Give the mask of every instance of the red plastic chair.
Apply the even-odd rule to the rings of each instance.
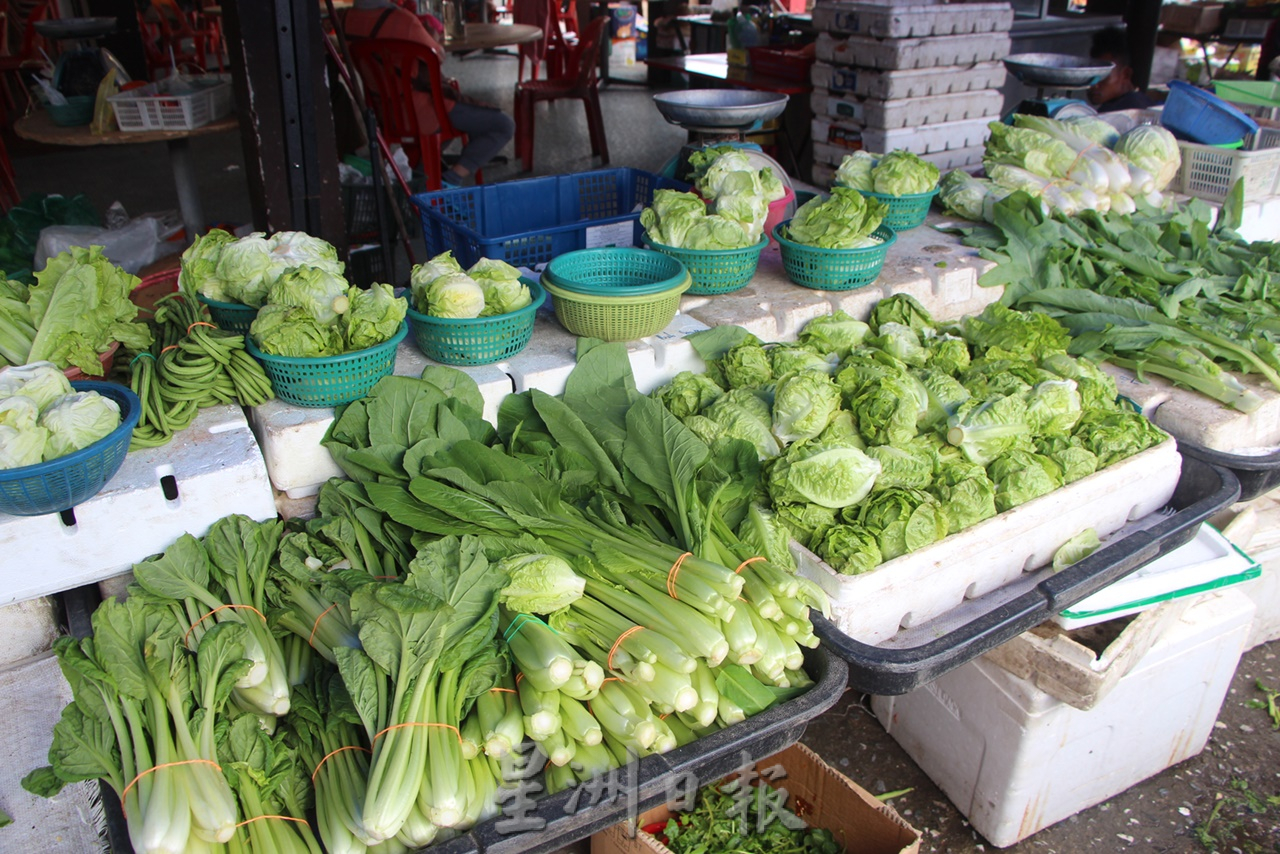
[[[151,11],[154,15],[154,22],[140,13],[139,24],[144,36],[144,52],[147,62],[149,76],[154,78],[166,76],[175,63],[180,69],[204,73],[211,70],[211,61],[215,61],[219,70],[223,70],[222,51],[219,30],[205,21],[202,16],[193,16],[194,20],[173,0],[151,0]]]
[[[610,21],[606,15],[591,20],[582,39],[576,49],[568,51],[570,64],[566,75],[545,80],[531,80],[516,84],[515,109],[517,153],[526,171],[532,170],[535,127],[535,108],[537,103],[571,98],[583,101],[593,155],[600,156],[602,164],[608,164],[609,157],[599,97],[598,61],[605,29]]]
[[[35,23],[42,20],[58,18],[58,9],[55,0],[42,0],[31,7],[23,20],[20,50],[16,53],[8,54],[8,27],[11,22],[8,11],[5,15],[6,38],[0,47],[0,74],[6,78],[0,88],[0,95],[7,109],[16,110],[19,106],[19,97],[24,101],[23,109],[31,107],[31,97],[27,82],[23,77],[23,71],[37,68],[45,63],[40,53],[41,48],[51,55],[56,55],[56,47],[41,36],[36,30]],[[20,14],[16,6],[10,5],[9,11]]]
[[[466,144],[466,136],[450,123],[439,59],[431,49],[420,43],[397,39],[350,39],[349,46],[352,62],[363,83],[368,102],[376,114],[382,131],[388,140],[400,140],[413,166],[422,168],[426,176],[428,190],[440,190],[442,167],[441,153],[444,143],[460,137]],[[413,96],[412,82],[423,65],[428,69],[432,104],[439,127],[434,130],[422,127]],[[482,180],[478,171],[475,175],[478,184]]]

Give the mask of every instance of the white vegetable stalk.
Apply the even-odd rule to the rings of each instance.
[[[559,706],[561,695],[558,691],[544,692],[538,691],[528,678],[518,680],[517,687],[520,703],[524,713],[523,726],[525,733],[536,741],[541,741],[560,729],[561,725]]]
[[[556,632],[536,618],[522,614],[516,616],[505,629],[505,636],[508,646],[519,669],[538,690],[546,692],[558,690],[574,675],[574,662],[577,657],[573,650]]]

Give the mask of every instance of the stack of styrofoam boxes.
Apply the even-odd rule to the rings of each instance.
[[[1238,503],[1211,521],[1221,526],[1223,534],[1235,545],[1249,552],[1261,569],[1259,577],[1242,585],[1240,589],[1255,602],[1256,611],[1246,650],[1280,638],[1280,490],[1273,490],[1246,502]]]
[[[849,2],[845,0],[818,0],[813,13],[814,27],[819,30],[812,76],[814,184],[828,186],[843,156],[856,148],[879,154],[900,148],[920,155],[944,171],[980,163],[990,121],[999,117],[1004,99],[999,90],[1007,74],[1001,61],[1009,52],[1013,12],[1010,4],[989,2],[934,4],[913,0],[903,3]]]
[[[1225,589],[1169,602],[1136,617],[1100,655],[1068,635],[1028,633],[904,696],[872,698],[872,708],[883,726],[989,842],[1002,848],[1117,794],[1172,765],[1199,753],[1208,740],[1243,650],[1254,611],[1253,602],[1236,588]]]

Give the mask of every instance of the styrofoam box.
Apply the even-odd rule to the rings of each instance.
[[[1258,578],[1240,585],[1240,589],[1254,601],[1256,610],[1246,649],[1251,649],[1261,644],[1280,639],[1280,498],[1273,492],[1232,506],[1211,521],[1220,526],[1224,536],[1236,546],[1247,551],[1259,563],[1260,573]]]
[[[1010,53],[1010,39],[1008,33],[992,33],[881,40],[867,36],[836,36],[829,33],[820,33],[816,41],[815,54],[819,61],[887,70],[929,68],[972,64],[1002,59]]]
[[[59,513],[28,517],[0,516],[0,605],[96,583],[123,572],[137,562],[168,547],[182,532],[202,536],[213,521],[236,512],[261,520],[277,516],[263,457],[239,405],[222,405],[201,410],[190,427],[178,433],[163,447],[130,451],[119,471],[94,498],[74,507],[74,525],[68,525]],[[166,483],[177,489],[172,500],[165,496]]]
[[[1259,553],[1256,557],[1261,570],[1258,578],[1240,585],[1239,589],[1254,602],[1256,610],[1255,616],[1245,649],[1251,649],[1262,644],[1280,639],[1280,550]]]
[[[1103,368],[1115,378],[1119,392],[1134,401],[1148,418],[1175,436],[1208,448],[1239,455],[1272,453],[1280,444],[1280,393],[1258,375],[1236,375],[1243,384],[1262,398],[1262,405],[1252,413],[1241,413],[1197,392],[1178,388],[1162,377],[1146,373],[1142,382],[1132,372],[1105,362]]]
[[[990,118],[982,118],[944,123],[922,127],[887,130],[867,128],[826,117],[815,117],[811,123],[812,137],[815,147],[821,143],[844,146],[851,150],[860,147],[869,151],[882,152],[900,149],[920,155],[979,147],[983,145],[989,133]]]
[[[1015,16],[1009,3],[973,3],[898,5],[888,7],[872,3],[846,2],[822,2],[814,6],[812,16],[814,28],[821,31],[866,35],[883,38],[925,37],[1010,31]]]
[[[1240,657],[1254,609],[1247,596],[1233,588],[1197,596],[1140,661],[1090,712],[1073,708],[983,657],[969,662],[917,690],[899,697],[873,697],[871,706],[883,726],[989,842],[1002,848],[1102,801],[1201,751],[1210,735]]]
[[[1102,538],[1128,523],[1161,509],[1172,495],[1181,472],[1181,457],[1171,439],[1046,495],[1032,500],[928,546],[886,562],[870,572],[858,575],[839,575],[812,552],[793,541],[791,547],[802,574],[818,583],[830,596],[834,626],[854,640],[875,645],[890,638],[901,628],[910,628],[943,614],[970,598],[976,598],[1007,584],[1026,571],[1046,565],[1060,546],[1086,528],[1093,527]]]
[[[815,115],[822,115],[867,128],[887,129],[914,128],[946,122],[998,116],[1003,106],[1003,96],[999,91],[991,89],[907,99],[891,100],[834,95],[816,88],[811,97],[811,108]]]
[[[52,653],[46,653],[0,673],[0,719],[5,721],[10,731],[0,743],[0,805],[14,820],[0,832],[0,850],[8,852],[95,852],[108,850],[102,835],[105,829],[98,782],[92,781],[70,784],[52,799],[38,797],[23,790],[19,782],[28,772],[47,764],[53,729],[73,695]]]
[[[60,610],[57,600],[46,595],[0,607],[0,668],[6,668],[17,662],[48,652],[59,634]]]
[[[989,61],[968,65],[921,69],[897,70],[880,70],[849,65],[835,65],[819,61],[811,65],[811,81],[815,87],[822,87],[831,92],[887,100],[923,97],[988,89],[998,89],[1004,85],[1008,73],[1001,62]]]

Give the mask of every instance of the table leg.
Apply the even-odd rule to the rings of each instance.
[[[192,160],[189,140],[184,138],[170,139],[167,143],[181,217],[184,225],[187,243],[191,241],[205,230],[204,217]]]

